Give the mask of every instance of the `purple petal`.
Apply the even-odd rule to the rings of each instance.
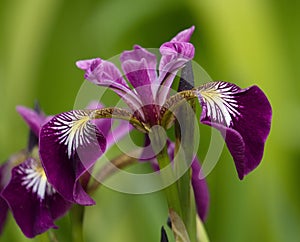
[[[193,34],[195,27],[193,26],[180,32],[170,41],[172,42],[189,42],[192,34]]]
[[[156,124],[158,118],[157,114],[158,112],[157,108],[154,104],[154,98],[152,90],[152,85],[150,85],[156,81],[156,56],[138,46],[135,46],[135,49],[132,51],[127,51],[123,52],[120,58],[122,65],[123,70],[127,78],[132,85],[135,89],[134,90],[142,104],[138,107],[137,105],[133,111],[134,112],[139,112],[141,117],[143,117],[148,123],[152,124]]]
[[[100,109],[104,107],[103,104],[99,103],[101,102],[95,101],[91,101],[86,107],[86,109]]]
[[[106,145],[106,139],[102,133],[90,119],[89,115],[91,111],[76,110],[57,115],[45,125],[42,128],[40,136],[40,154],[45,171],[49,181],[58,192],[67,200],[83,205],[91,205],[95,203],[84,190],[79,180],[93,165],[97,159],[101,156],[105,149]]]
[[[204,178],[200,178],[202,177],[200,173],[201,169],[199,162],[196,157],[192,163],[192,183],[197,209],[198,214],[202,221],[206,219],[209,206],[209,194],[207,184]]]
[[[148,134],[145,134],[145,138],[143,147],[142,152],[139,158],[139,160],[142,162],[147,161],[156,162],[157,164],[156,156],[155,152],[153,150],[150,139]],[[156,171],[159,170],[158,164],[156,168],[155,166],[154,168]],[[173,151],[173,150],[172,148],[169,153],[170,155]]]
[[[4,225],[5,224],[8,210],[8,206],[6,202],[1,196],[1,195],[5,181],[3,172],[5,171],[4,167],[6,164],[0,166],[0,235],[1,235]]]
[[[42,113],[39,113],[34,110],[30,109],[26,107],[21,106],[17,106],[17,108],[16,108],[18,112],[26,122],[37,137],[38,137],[41,126],[47,121],[47,117]]]
[[[92,74],[93,76],[93,72],[97,67],[97,66],[101,64],[102,60],[99,58],[93,58],[95,59],[84,60],[80,60],[76,62],[76,66],[81,69],[85,71],[85,73],[84,78],[87,79],[90,77],[90,79]]]
[[[0,196],[0,236],[2,232],[5,224],[8,211],[8,206],[5,200]],[[1,192],[0,194],[1,196]]]
[[[139,106],[143,109],[142,113],[145,114],[145,119],[151,123],[155,123],[156,121],[154,118],[156,110],[153,106],[154,102],[154,97],[152,92],[152,88],[151,84],[155,82],[157,78],[156,67],[156,56],[149,52],[139,46],[135,46],[134,49],[135,50],[123,52],[120,58],[122,65],[123,70],[127,78],[134,88],[137,94],[143,105],[144,106]],[[136,110],[132,111],[137,111],[140,109],[136,107]]]
[[[160,103],[164,103],[166,99],[169,94],[166,90],[170,89],[172,85],[174,79],[178,70],[184,66],[187,62],[193,59],[195,50],[193,44],[186,42],[167,42],[160,47],[160,51],[162,55],[159,68],[160,72],[159,74],[159,78],[157,82],[158,85],[163,85],[165,88],[161,90],[161,91],[157,89],[155,93]]]
[[[156,80],[157,76],[157,61],[156,56],[152,53],[141,47],[137,45],[135,45],[133,50],[129,51],[124,51],[120,58],[121,63],[122,61],[122,66],[123,70],[131,84],[136,88],[137,87],[152,83]],[[126,75],[129,73],[138,71],[140,70],[145,70],[147,74],[147,78],[145,80],[138,77],[138,75]]]
[[[121,97],[123,98],[126,103],[130,106],[136,106],[136,103],[141,104],[139,100],[136,96],[131,90],[126,82],[122,76],[121,72],[119,70],[113,63],[96,58],[96,59],[76,61],[76,66],[85,71],[85,76],[84,74],[85,79],[97,85],[110,88],[114,91]]]
[[[45,174],[40,164],[34,158],[30,158],[12,169],[12,174],[11,179],[7,186],[4,189],[2,195],[8,204],[18,225],[26,236],[30,238],[42,233],[51,228],[58,228],[54,223],[54,220],[63,215],[69,208],[71,204],[63,200],[60,196],[47,181]]]
[[[199,100],[202,106],[201,122],[214,127],[220,130],[225,139],[228,148],[234,160],[240,180],[247,174],[259,165],[263,155],[265,141],[270,131],[272,112],[270,104],[266,96],[256,85],[245,89],[242,89],[233,84],[224,82],[214,82],[203,85],[199,90]]]
[[[168,42],[163,44],[160,48],[160,52],[162,56],[160,63],[159,69],[161,73],[160,74],[166,75],[166,73],[171,73],[178,70],[179,68],[183,67],[183,65],[194,57],[195,50],[193,45],[191,43],[185,42]]]
[[[180,64],[182,65],[187,62],[181,63],[176,63],[176,59],[178,55],[184,59],[188,58],[192,59],[194,55],[194,48],[192,44],[188,43],[190,40],[192,34],[193,34],[195,27],[193,26],[188,29],[184,30],[180,32],[169,42],[164,43],[160,48],[160,53],[161,51],[162,57],[159,66],[159,70],[163,73],[164,77],[168,72],[170,73],[179,68]],[[172,65],[166,66],[166,65],[171,62],[175,62],[173,64],[174,68],[170,68],[172,67]],[[161,79],[162,83],[163,79]],[[183,60],[179,61],[180,62]]]
[[[156,82],[157,85],[163,85],[167,88],[161,89],[160,91],[158,87],[154,87],[153,93],[156,98],[160,104],[163,104],[169,94],[169,90],[171,87],[174,79],[178,70],[181,68],[189,61],[194,57],[194,51],[195,53],[194,46],[190,43],[188,43],[192,34],[194,30],[194,25],[190,28],[182,31],[175,36],[172,40],[161,45],[160,50],[161,55],[162,55],[159,66],[159,77]]]
[[[149,72],[147,68],[147,64],[145,59],[139,60],[141,61],[129,60],[125,61],[122,63],[122,67],[128,79],[135,89],[138,95],[138,97],[142,102],[144,104],[153,104],[153,97],[151,87],[151,81]]]
[[[111,129],[112,125],[112,120],[110,119],[98,119],[94,120],[91,120],[91,124],[92,122],[102,134],[104,137],[108,137],[107,136]]]
[[[85,60],[77,61],[76,63],[77,67],[85,71],[84,79],[85,77],[85,79],[94,83],[97,85],[104,86],[108,86],[116,89],[121,91],[125,91],[126,92],[129,88],[128,84],[126,82],[123,78],[121,73],[118,69],[113,63],[96,58],[97,59]]]

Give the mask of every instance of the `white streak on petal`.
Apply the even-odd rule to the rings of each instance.
[[[207,111],[206,115],[210,118],[212,122],[215,122],[223,124],[229,127],[232,125],[233,118],[237,117],[241,114],[238,110],[240,107],[235,99],[234,95],[239,89],[238,87],[228,83],[224,82],[212,82],[204,85],[199,89],[200,97],[207,107]]]
[[[99,133],[97,129],[94,124],[90,121],[89,112],[81,110],[76,110],[65,113],[63,113],[57,116],[50,129],[56,130],[55,134],[57,135],[59,143],[65,145],[68,156],[70,159],[74,155],[78,147],[83,146],[87,146],[92,143],[98,144],[97,140]]]
[[[20,166],[17,172],[22,176],[22,180],[21,185],[26,187],[26,189],[37,195],[37,196],[40,200],[44,199],[46,195],[50,196],[54,194],[56,192],[54,188],[48,183],[45,173],[39,162],[32,158]]]

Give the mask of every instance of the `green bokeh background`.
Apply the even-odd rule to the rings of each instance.
[[[189,0],[185,1],[173,0],[158,1],[132,0],[89,0],[83,1],[73,0],[0,0],[0,99],[1,107],[0,130],[0,160],[4,161],[10,154],[21,149],[27,141],[27,128],[15,110],[16,105],[32,106],[37,98],[47,114],[57,113],[72,109],[78,91],[83,81],[82,72],[75,67],[74,62],[79,59],[89,58],[98,56],[107,59],[136,44],[155,49],[175,35],[179,31],[192,25],[197,27],[191,41],[196,47],[196,61],[216,80],[231,81],[243,87],[257,84],[265,91],[273,107],[273,120],[271,133],[266,145],[265,155],[260,166],[243,180],[239,182],[231,157],[225,148],[219,163],[208,177],[211,199],[209,215],[205,225],[212,242],[251,242],[255,241],[276,242],[299,242],[300,234],[299,172],[300,147],[299,143],[300,97],[299,67],[300,47],[299,16],[300,2],[295,1],[265,0]],[[142,241],[149,242],[159,241],[160,226],[165,222],[167,208],[161,193],[138,195],[120,194],[102,186],[95,196],[97,206],[87,208],[84,228],[86,240],[90,242],[106,241],[115,242],[123,241],[138,242]],[[27,241],[10,215],[0,241]],[[66,230],[59,230],[59,238],[63,241],[70,241],[66,231],[69,225],[69,218],[65,217],[57,223]],[[40,236],[33,241],[40,241]]]

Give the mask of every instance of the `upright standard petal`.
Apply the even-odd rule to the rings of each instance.
[[[63,199],[48,182],[43,169],[41,166],[40,162],[32,158],[28,158],[27,160],[12,169],[12,175],[10,181],[4,189],[2,193],[3,198],[5,199],[10,208],[17,223],[25,235],[30,238],[42,233],[51,228],[57,228],[53,221],[60,217],[69,209],[71,204]]]
[[[191,26],[191,27],[180,32],[174,37],[172,38],[171,42],[189,42],[192,35],[194,31],[195,27],[193,26]]]
[[[192,59],[194,55],[194,49],[193,45],[189,44],[184,44],[189,42],[195,28],[193,25],[192,27],[191,27],[180,32],[168,42],[164,43],[160,48],[160,53],[161,51],[162,57],[159,65],[159,69],[165,76],[167,72],[172,72],[171,70],[175,71],[175,68],[171,68],[172,65],[166,66],[168,63],[173,62],[173,65],[176,66],[176,56],[181,56],[185,58],[191,56],[192,53]],[[180,66],[180,63],[178,63],[177,66]],[[161,81],[164,79],[160,79]]]
[[[168,42],[163,44],[160,48],[160,52],[162,55],[159,68],[160,74],[160,76],[159,80],[162,81],[158,84],[162,84],[166,85],[166,80],[165,79],[168,73],[170,73],[174,72],[183,67],[186,63],[192,59],[193,59],[195,53],[195,49],[193,45],[191,43],[185,42]]]
[[[220,130],[225,139],[228,148],[235,162],[238,174],[240,179],[258,166],[262,158],[266,139],[270,131],[272,112],[271,106],[266,96],[256,85],[245,89],[242,89],[233,84],[219,81],[205,84],[197,89],[199,100],[202,106],[201,122],[214,127]]]
[[[129,51],[125,51],[121,54],[120,59],[122,66],[124,72],[130,82],[135,88],[141,86],[145,85],[150,84],[156,80],[157,76],[157,60],[156,56],[152,53],[141,47],[142,46],[135,45],[133,50]],[[147,74],[147,78],[148,79],[144,80],[140,77],[135,78],[137,75],[134,76],[130,75],[126,75],[129,73],[138,71],[139,70],[145,70]]]
[[[158,110],[154,103],[154,98],[152,84],[156,82],[157,77],[156,66],[156,56],[141,47],[136,45],[132,51],[126,51],[121,54],[120,60],[122,64],[122,68],[128,80],[132,85],[135,89],[134,90],[142,104],[139,108],[135,107],[137,108],[132,112],[138,112],[142,114],[141,117],[153,124],[157,123],[157,115]]]
[[[195,51],[194,47],[191,43],[185,42],[167,42],[160,47],[160,51],[162,55],[159,68],[159,77],[157,83],[159,85],[164,86],[164,88],[156,90],[155,91],[156,98],[159,100],[159,103],[163,104],[166,100],[169,94],[166,90],[170,89],[178,70],[184,66],[188,62],[193,59]]]
[[[122,63],[122,67],[128,80],[132,84],[136,91],[139,99],[145,105],[149,104],[153,104],[153,97],[151,87],[151,79],[147,65],[147,63],[145,59],[139,60],[141,61],[129,60],[125,61]]]
[[[75,110],[69,112],[63,113],[56,116],[45,125],[43,127],[40,134],[40,154],[41,160],[49,181],[58,192],[67,200],[83,205],[91,205],[95,203],[84,190],[80,183],[80,179],[93,165],[97,159],[101,156],[105,149],[106,145],[106,140],[104,136],[89,116],[92,111],[86,110]]]

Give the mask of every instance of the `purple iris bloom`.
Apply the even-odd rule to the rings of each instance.
[[[256,86],[244,89],[230,83],[220,81],[208,83],[190,90],[182,91],[170,97],[169,91],[176,75],[194,56],[194,47],[189,41],[194,29],[194,26],[179,33],[170,41],[162,44],[160,48],[161,58],[158,65],[156,55],[139,46],[134,46],[133,50],[122,52],[120,59],[122,69],[125,75],[126,80],[121,72],[113,63],[98,58],[80,61],[76,63],[79,68],[85,71],[85,79],[97,85],[109,88],[116,92],[124,101],[128,105],[129,109],[118,108],[114,107],[88,110],[75,110],[57,115],[42,128],[40,136],[40,153],[45,170],[50,183],[68,200],[87,205],[93,202],[79,185],[78,181],[82,174],[92,168],[97,159],[105,151],[108,135],[102,126],[94,124],[102,119],[115,118],[129,121],[135,128],[147,134],[151,132],[151,128],[156,125],[161,125],[166,129],[173,123],[174,119],[170,113],[174,112],[183,100],[198,100],[202,107],[201,122],[218,129],[224,137],[229,150],[233,157],[240,180],[258,165],[262,158],[265,142],[270,130],[271,116],[271,107],[264,93]]]
[[[48,181],[39,158],[36,140],[39,134],[41,125],[50,120],[45,115],[36,111],[23,107],[18,107],[17,110],[30,127],[31,133],[28,148],[10,157],[8,161],[1,166],[0,171],[0,231],[4,223],[8,208],[10,209],[17,223],[25,236],[31,238],[46,231],[51,228],[57,228],[54,221],[65,214],[72,204],[65,200],[52,186]]]
[[[147,127],[148,123],[152,125],[159,123],[159,105],[153,104],[158,95],[161,100],[166,98],[164,93],[158,88],[149,92],[152,83],[157,83],[156,87],[159,87],[158,83],[163,83],[167,86],[171,86],[171,81],[175,74],[185,63],[193,58],[194,54],[194,49],[193,45],[187,42],[194,29],[193,27],[176,36],[172,41],[162,45],[161,50],[164,54],[160,64],[162,71],[161,75],[157,77],[156,68],[156,56],[142,48],[136,45],[134,50],[124,52],[121,57],[123,69],[126,71],[129,82],[139,91],[131,90],[121,73],[112,63],[99,59],[76,62],[78,66],[86,70],[85,78],[101,86],[109,87],[116,91],[132,109],[132,111],[106,108],[89,110],[75,110],[57,115],[42,128],[40,136],[40,153],[45,171],[50,183],[68,200],[83,205],[92,205],[94,202],[83,189],[79,181],[83,174],[87,172],[91,169],[98,158],[102,155],[106,148],[109,137],[110,127],[105,119],[101,119],[95,120],[95,116],[99,115],[103,118],[110,118],[116,115],[122,119],[128,120],[136,127],[144,131]],[[126,127],[122,125],[119,132],[114,132],[114,136],[118,135],[119,137],[126,131]],[[114,140],[119,140],[115,136]]]
[[[97,106],[90,104],[87,110],[75,110],[58,115],[54,117],[47,123],[42,128],[40,136],[39,150],[43,166],[47,175],[48,180],[53,187],[68,201],[82,205],[95,205],[94,200],[87,194],[86,190],[87,182],[94,164],[99,157],[103,154],[105,150],[111,146],[129,132],[131,128],[127,123],[122,122],[114,129],[112,129],[112,124],[110,119],[104,119],[92,120],[90,117],[95,110],[99,110],[101,106]],[[93,109],[97,107],[98,109]]]

